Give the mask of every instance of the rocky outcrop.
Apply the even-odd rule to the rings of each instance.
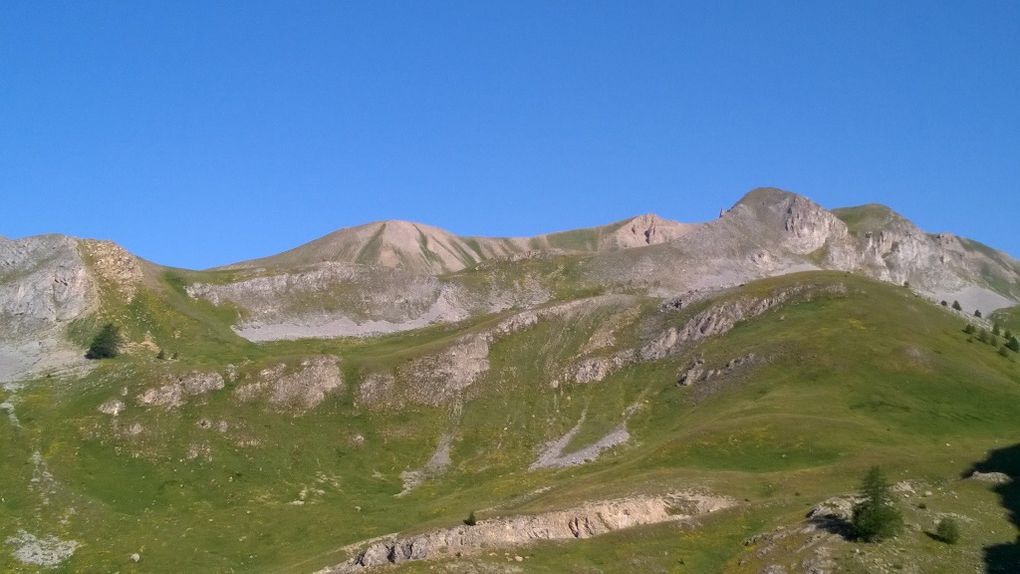
[[[46,235],[14,241],[0,238],[0,337],[8,339],[52,331],[56,327],[80,316],[91,307],[95,295],[93,282],[79,253],[76,240],[61,235]]]
[[[320,404],[329,394],[342,391],[344,386],[343,379],[340,369],[340,359],[331,355],[304,358],[295,368],[291,369],[284,363],[279,363],[261,370],[254,376],[255,380],[239,385],[234,393],[241,401],[250,401],[265,396],[273,407],[283,410],[303,412]]]
[[[761,188],[749,192],[724,217],[740,220],[748,226],[773,235],[777,240],[777,246],[794,254],[803,255],[814,253],[826,246],[839,247],[845,244],[849,234],[847,227],[837,216],[805,197],[773,188]]]
[[[96,304],[96,286],[79,252],[77,240],[62,235],[46,235],[16,240],[0,239],[0,381],[13,381],[33,377],[50,371],[85,366],[82,352],[65,342],[64,333],[69,322],[93,310]]]
[[[298,268],[245,270],[233,281],[222,283],[195,283],[185,288],[190,297],[207,300],[216,305],[230,303],[242,310],[244,318],[233,328],[239,335],[253,341],[266,341],[305,338],[362,337],[417,329],[436,324],[457,322],[474,315],[500,312],[513,307],[531,307],[548,301],[550,293],[540,282],[528,277],[507,279],[506,285],[494,280],[486,287],[473,286],[470,290],[458,282],[399,268],[377,267],[357,264],[328,262]]]
[[[594,357],[583,359],[573,368],[573,372],[567,377],[573,382],[579,384],[587,384],[601,381],[624,366],[633,362],[633,353],[627,352],[623,352],[606,357]]]
[[[676,353],[687,343],[723,334],[732,329],[738,322],[748,320],[786,303],[810,301],[819,297],[838,297],[847,295],[847,289],[845,285],[839,283],[823,286],[804,284],[779,289],[764,297],[742,296],[713,304],[706,309],[696,314],[679,327],[668,328],[657,337],[639,349],[638,356],[643,360],[657,360]]]
[[[849,523],[852,518],[854,504],[860,501],[860,498],[854,495],[844,495],[830,498],[812,507],[806,515],[807,520],[814,523],[833,522]]]
[[[109,399],[98,406],[97,409],[100,413],[107,414],[116,417],[125,410],[125,404],[120,399]]]
[[[95,277],[102,282],[106,282],[119,297],[125,302],[129,302],[135,295],[144,278],[143,270],[139,259],[120,246],[110,241],[90,240],[79,240],[79,245]]]
[[[471,315],[466,293],[432,276],[412,273],[402,270],[341,263],[325,263],[309,267],[269,273],[252,272],[250,276],[222,284],[195,283],[185,288],[191,297],[205,299],[217,305],[227,302],[245,310],[245,319],[234,328],[239,335],[253,341],[263,341],[312,337],[363,336],[420,328],[433,323],[458,321]]]
[[[968,478],[968,479],[988,484],[1000,485],[1010,483],[1012,480],[1010,476],[1001,472],[986,472],[974,471]]]
[[[417,358],[398,368],[398,378],[406,383],[404,390],[409,400],[416,403],[435,406],[445,404],[458,397],[482,375],[487,372],[490,366],[488,356],[493,335],[489,333],[463,335],[446,349],[438,353]]]
[[[759,359],[753,352],[748,354],[733,358],[726,362],[723,366],[718,368],[706,369],[704,357],[699,356],[694,359],[684,368],[679,373],[677,379],[677,384],[683,386],[689,386],[696,383],[709,381],[719,376],[727,375],[742,367],[758,363]]]
[[[865,206],[829,211],[801,196],[770,187],[751,191],[719,219],[696,226],[676,240],[629,252],[606,253],[591,259],[585,269],[593,281],[647,289],[650,294],[671,298],[678,292],[719,289],[758,279],[800,271],[825,269],[857,272],[900,285],[908,282],[912,289],[936,301],[958,299],[970,314],[977,307],[984,312],[1015,304],[1020,298],[1020,263],[1007,255],[973,241],[946,234],[927,234],[884,206]]]
[[[645,214],[623,222],[614,230],[603,235],[598,244],[598,250],[626,249],[663,243],[677,239],[689,232],[696,226],[665,219],[654,214]]]
[[[192,371],[188,373],[166,377],[164,384],[147,389],[136,397],[137,402],[144,406],[155,406],[170,409],[177,408],[185,404],[189,398],[209,393],[224,388],[224,379],[219,373],[213,372]]]
[[[465,525],[426,532],[418,535],[384,537],[350,548],[354,555],[348,562],[321,570],[319,574],[345,574],[379,566],[444,557],[456,554],[467,555],[490,549],[512,548],[540,541],[571,540],[589,538],[614,531],[641,525],[681,521],[734,506],[735,502],[728,498],[691,492],[678,492],[662,497],[645,496],[590,502],[574,508],[538,514],[481,520],[472,526]]]
[[[778,289],[766,297],[741,296],[712,303],[705,309],[695,314],[678,327],[667,327],[635,349],[624,349],[607,356],[586,357],[569,366],[563,378],[571,383],[584,384],[599,382],[624,367],[638,362],[658,360],[678,354],[690,345],[703,339],[724,334],[733,328],[739,322],[753,318],[786,303],[809,301],[821,297],[839,297],[847,294],[846,286],[838,283],[824,286],[805,284]],[[706,377],[707,371],[696,360],[677,376],[680,384],[689,384]],[[733,359],[729,364],[719,369],[712,370],[713,377],[755,360],[753,356]],[[670,313],[683,306],[670,303],[659,307],[662,312]]]
[[[395,377],[389,373],[365,373],[362,377],[357,389],[355,400],[355,406],[361,408],[380,408],[378,407],[400,404],[395,395]]]
[[[20,530],[14,535],[9,537],[5,540],[5,544],[12,547],[11,554],[18,561],[27,565],[49,569],[56,568],[69,559],[75,552],[80,544],[74,540],[64,540],[52,535],[46,536],[36,536],[24,530]]]

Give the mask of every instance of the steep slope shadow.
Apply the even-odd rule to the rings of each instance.
[[[1008,475],[1011,480],[994,486],[993,490],[999,495],[1003,506],[1007,509],[1010,521],[1020,529],[1020,443],[1012,446],[991,451],[986,459],[975,464],[967,473],[980,472],[985,473],[996,472]],[[990,546],[984,549],[984,557],[987,573],[1013,573],[1020,572],[1020,534],[1015,542]]]

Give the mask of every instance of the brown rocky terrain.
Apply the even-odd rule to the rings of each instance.
[[[676,492],[663,497],[637,496],[628,498],[587,502],[579,507],[531,515],[522,515],[480,520],[475,524],[430,531],[417,535],[384,537],[357,545],[350,549],[355,554],[348,562],[322,570],[319,574],[340,574],[363,571],[374,567],[455,555],[468,555],[486,550],[512,548],[539,541],[583,539],[630,527],[667,522],[677,522],[732,507],[736,502],[724,497],[692,492]]]

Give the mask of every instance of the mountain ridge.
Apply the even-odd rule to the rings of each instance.
[[[455,322],[515,308],[528,308],[562,299],[569,292],[638,293],[663,298],[730,287],[761,278],[808,270],[836,270],[854,272],[914,289],[934,301],[959,301],[968,313],[1015,306],[1020,299],[1020,263],[1004,253],[957,235],[926,233],[888,207],[875,204],[827,210],[804,196],[775,188],[755,188],[742,197],[716,219],[700,223],[679,223],[648,213],[601,226],[516,238],[458,236],[431,225],[395,220],[381,221],[339,230],[282,253],[203,271],[176,270],[143,260],[114,243],[52,234],[16,240],[0,239],[0,351],[11,358],[0,379],[27,376],[52,367],[88,365],[73,358],[70,332],[117,306],[130,304],[139,293],[166,297],[179,287],[183,305],[208,304],[233,317],[230,327],[235,334],[253,341],[322,337],[369,336]],[[32,343],[41,341],[43,352],[30,351]],[[165,276],[173,276],[176,287],[166,284]]]
[[[669,220],[650,213],[628,218],[599,226],[546,233],[528,237],[462,236],[432,225],[404,220],[382,220],[337,230],[282,253],[220,266],[212,269],[237,269],[308,264],[329,261],[398,267],[438,274],[458,271],[488,259],[525,254],[531,251],[597,252],[663,242],[679,237],[691,225]]]

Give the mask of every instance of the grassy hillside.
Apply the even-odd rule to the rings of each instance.
[[[916,493],[902,501],[912,528],[881,546],[817,540],[841,571],[961,572],[984,563],[983,548],[1013,543],[1017,536],[997,493],[987,485],[959,479],[974,465],[1020,441],[1020,366],[1017,355],[1001,357],[992,346],[969,341],[958,318],[907,290],[841,273],[807,273],[749,284],[723,297],[763,295],[794,284],[846,285],[848,294],[782,306],[665,359],[626,366],[598,382],[571,385],[561,376],[606,325],[615,325],[602,356],[629,347],[662,327],[680,325],[708,303],[678,312],[662,312],[651,299],[597,306],[583,313],[546,317],[532,327],[494,340],[488,352],[489,369],[463,393],[461,402],[365,405],[358,390],[370,373],[403,372],[467,335],[487,332],[507,315],[367,340],[311,340],[254,345],[230,333],[231,310],[193,301],[183,294],[174,275],[127,307],[106,309],[130,330],[146,330],[158,346],[180,350],[179,361],[158,361],[149,354],[128,355],[108,362],[82,380],[46,379],[0,392],[17,417],[0,422],[0,541],[26,532],[80,542],[75,554],[55,571],[175,572],[192,571],[307,572],[344,560],[342,546],[385,533],[457,524],[472,510],[481,518],[572,506],[582,500],[699,487],[736,498],[741,505],[700,521],[699,527],[666,525],[637,528],[586,541],[540,545],[444,562],[410,564],[400,571],[500,566],[532,572],[758,572],[769,564],[799,565],[814,552],[800,550],[813,534],[799,532],[770,544],[744,542],[755,535],[800,525],[807,510],[822,500],[852,491],[868,466],[880,464],[893,481],[910,480]],[[244,403],[236,398],[239,383],[282,361],[289,369],[311,354],[341,359],[345,387],[308,411],[277,408],[262,399]],[[541,445],[584,421],[571,447],[589,444],[623,421],[628,406],[636,409],[625,421],[632,438],[589,464],[558,470],[527,471]],[[141,406],[135,398],[171,372],[226,371],[230,363],[239,373],[221,390],[197,396],[175,410]],[[689,388],[676,385],[678,370],[699,355],[713,369],[750,352],[762,360]],[[444,435],[451,437],[451,465],[402,498],[401,472],[423,467]],[[962,543],[950,547],[926,535],[941,512],[960,515],[964,531]],[[0,551],[0,571],[35,571]],[[116,418],[96,409],[113,398],[127,406]],[[398,376],[391,394],[399,398],[411,382]]]

